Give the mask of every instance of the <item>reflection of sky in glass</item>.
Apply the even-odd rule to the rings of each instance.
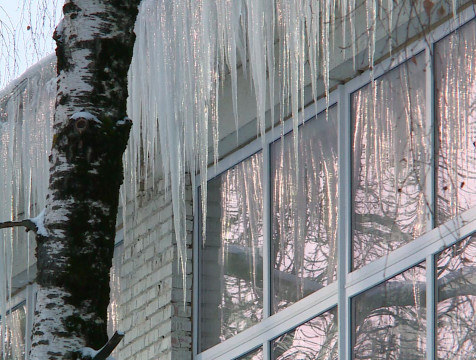
[[[262,245],[263,241],[262,196],[262,185],[261,181],[263,165],[262,154],[257,153],[209,182],[207,204],[207,233],[200,249],[200,296],[199,324],[200,330],[200,349],[204,350],[235,335],[241,331],[259,322],[262,318],[262,292],[263,272]]]
[[[352,116],[354,124],[353,145],[353,267],[358,268],[375,260],[426,232],[426,216],[428,212],[428,201],[425,197],[425,180],[431,153],[429,145],[430,133],[425,126],[425,58],[422,54],[415,57],[356,92],[352,96]]]
[[[476,352],[476,316],[475,312],[476,306],[476,239],[474,235],[445,250],[437,257],[437,267],[438,275],[437,279],[438,289],[437,320],[437,359],[467,360],[474,359]]]
[[[426,297],[425,268],[424,264],[420,264],[369,290],[355,297],[353,301],[353,317],[354,321],[353,328],[353,359],[384,360],[396,359],[403,360],[426,360]]]
[[[435,45],[435,93],[437,105],[436,110],[438,125],[438,147],[437,220],[439,224],[443,223],[459,213],[476,205],[476,57],[475,53],[476,45],[476,22],[472,21],[457,32],[445,38]]]
[[[295,302],[335,280],[337,259],[336,252],[338,188],[337,111],[336,107],[332,107],[327,114],[323,113],[301,126],[298,137],[298,164],[295,156],[293,134],[287,135],[271,145],[272,221],[272,260],[274,264],[273,277],[273,311],[275,312]]]
[[[336,308],[335,308],[301,325],[276,339],[272,343],[272,360],[337,360],[338,356],[337,335],[338,333]]]

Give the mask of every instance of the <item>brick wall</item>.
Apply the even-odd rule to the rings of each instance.
[[[131,205],[127,207],[125,239],[121,271],[121,290],[119,312],[119,329],[126,333],[118,349],[116,357],[121,360],[132,359],[136,360],[159,359],[191,359],[192,335],[191,307],[192,289],[192,233],[193,227],[191,193],[191,187],[188,183],[187,196],[187,252],[186,301],[184,306],[183,282],[173,226],[173,215],[170,191],[166,194],[162,180],[154,188],[143,192],[137,202],[137,206]]]

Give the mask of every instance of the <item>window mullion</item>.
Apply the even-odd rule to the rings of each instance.
[[[436,150],[435,131],[436,131],[435,124],[434,83],[433,64],[433,49],[432,44],[429,44],[425,50],[426,68],[425,76],[426,86],[425,92],[426,92],[426,133],[429,134],[428,139],[428,145],[430,148],[430,157],[426,171],[425,186],[426,192],[425,196],[427,200],[428,212],[427,231],[431,231],[435,225],[435,216],[436,212],[435,199],[435,178],[436,174],[435,163]]]
[[[194,358],[199,352],[198,345],[199,331],[198,327],[199,319],[198,312],[199,314],[199,290],[198,275],[200,270],[199,267],[199,254],[200,240],[199,235],[200,229],[199,225],[201,221],[199,214],[199,210],[200,202],[196,200],[193,205],[194,206],[193,241],[193,274],[196,274],[193,277],[193,304],[195,311],[193,311],[192,347],[192,351]],[[192,190],[196,192],[195,198],[198,199],[200,198],[200,192],[198,186]],[[195,181],[196,184],[200,184],[200,180],[199,176],[196,176]]]
[[[264,319],[271,315],[271,258],[271,238],[270,234],[271,222],[271,212],[270,208],[271,204],[270,183],[271,179],[270,172],[270,156],[269,145],[267,142],[263,149],[263,225],[264,229],[263,234],[264,237],[263,242],[263,315]],[[266,344],[264,344],[263,350],[266,354]],[[263,359],[267,359],[266,355]]]
[[[338,90],[339,94],[338,107],[338,143],[339,153],[338,157],[339,161],[339,213],[337,242],[338,250],[338,267],[337,271],[338,281],[338,324],[339,332],[338,336],[339,348],[339,359],[350,359],[350,331],[351,329],[350,314],[348,306],[349,302],[346,293],[346,278],[347,274],[350,269],[351,227],[351,180],[351,176],[350,172],[351,164],[351,127],[349,94],[347,94],[345,85],[340,85]]]
[[[263,359],[266,360],[270,360],[271,358],[272,353],[271,352],[271,342],[270,340],[263,342]]]
[[[436,313],[436,288],[435,273],[436,275],[435,266],[435,257],[432,255],[428,255],[426,258],[427,273],[426,276],[426,306],[427,328],[427,360],[434,360],[435,358],[436,340],[435,342],[436,334],[436,321],[435,317]]]
[[[428,168],[428,175],[426,178],[426,190],[429,201],[428,205],[430,211],[428,213],[430,217],[428,224],[429,232],[436,224],[435,220],[436,210],[436,190],[435,190],[437,171],[436,166],[436,156],[437,152],[436,145],[435,97],[434,92],[434,78],[433,55],[434,51],[433,44],[429,43],[425,51],[426,59],[426,118],[427,130],[430,134],[431,157]],[[435,278],[436,274],[435,263],[435,257],[430,254],[426,258],[427,269],[426,280],[426,294],[427,340],[427,359],[432,360],[436,358],[436,340],[436,322],[435,318],[436,310],[436,283]]]

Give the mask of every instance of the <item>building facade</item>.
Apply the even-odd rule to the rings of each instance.
[[[137,27],[138,38],[130,76],[130,116],[141,125],[133,129],[130,148],[124,159],[126,167],[121,209],[118,219],[115,259],[111,275],[110,330],[124,330],[125,336],[115,353],[116,359],[450,359],[472,359],[475,353],[476,257],[476,11],[474,3],[423,2],[418,5],[356,2],[351,9],[354,15],[340,12],[333,18],[326,7],[317,11],[324,19],[319,30],[312,30],[313,1],[297,32],[285,30],[294,23],[285,2],[276,1],[276,25],[264,59],[258,58],[260,32],[244,20],[257,21],[259,29],[267,28],[253,12],[269,10],[264,0],[258,9],[243,1],[239,17],[221,16],[218,8],[213,8],[216,24],[229,24],[230,30],[201,32],[223,46],[221,37],[245,26],[249,33],[230,41],[246,53],[215,50],[210,53],[229,67],[217,70],[208,82],[200,78],[189,84],[179,71],[189,69],[177,59],[187,53],[175,49],[173,73],[167,67],[172,59],[161,53],[173,37],[160,24],[162,8],[151,1],[144,3]],[[51,136],[48,130],[54,103],[53,57],[29,72],[1,94],[1,169],[5,182],[3,217],[13,213],[33,216],[40,210],[46,179],[30,184],[41,177]],[[4,354],[15,360],[25,356],[34,303],[34,243],[18,233],[3,234],[1,251],[14,260],[3,261],[4,291],[12,295],[2,309]],[[189,125],[175,119],[188,113],[194,120],[192,130],[181,137],[163,126],[160,119],[170,116],[179,130]],[[206,83],[210,93],[193,101],[217,105],[204,107],[187,104],[187,86],[180,87],[173,81],[199,89]],[[187,161],[190,149],[199,152],[196,165]],[[289,49],[302,50],[303,56],[295,61]],[[197,39],[199,56],[208,48]],[[314,61],[325,66],[320,72],[313,69]],[[306,39],[312,32],[319,37],[314,43]],[[199,119],[204,110],[207,127]],[[161,110],[169,105],[176,110]]]

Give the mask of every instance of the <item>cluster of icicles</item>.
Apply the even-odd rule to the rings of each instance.
[[[56,90],[55,67],[51,64],[54,57],[50,56],[27,71],[22,80],[15,82],[0,94],[0,221],[19,220],[36,216],[45,205],[48,175],[48,157],[51,147],[51,131]],[[22,230],[0,229],[0,303],[1,333],[0,350],[6,357],[10,351],[19,352],[22,347],[15,347],[11,344],[6,345],[3,341],[18,337],[22,327],[18,321],[18,313],[13,312],[7,316],[9,309],[19,304],[9,302],[16,290],[11,279],[25,271],[29,272],[30,262],[33,262],[34,244],[32,234],[27,234]],[[22,273],[22,279],[29,278],[29,274]]]
[[[373,69],[377,38],[393,32],[402,20],[392,15],[397,9],[400,17],[407,18],[423,12],[424,3],[405,1],[397,5],[392,0],[151,0],[143,0],[136,25],[137,37],[129,77],[129,115],[134,124],[125,161],[128,172],[122,198],[133,199],[140,184],[154,183],[158,177],[163,177],[172,197],[176,237],[183,270],[186,263],[186,196],[187,176],[191,175],[192,188],[195,188],[195,175],[200,174],[202,234],[206,235],[207,168],[220,157],[218,149],[220,140],[218,110],[219,99],[225,78],[231,79],[232,108],[237,132],[240,124],[240,110],[238,106],[238,72],[242,71],[255,97],[258,133],[264,140],[267,112],[273,123],[292,117],[296,163],[298,162],[298,127],[302,120],[300,111],[305,104],[305,88],[310,88],[313,100],[322,95],[328,95],[331,84],[330,71],[338,62],[353,58],[354,64],[358,52],[368,48],[365,63]],[[377,34],[379,26],[385,26],[384,34]],[[275,106],[280,103],[279,114],[275,114]],[[453,0],[453,9],[456,14],[457,0]],[[193,203],[198,200],[193,190]],[[389,52],[394,44],[389,40]]]
[[[256,100],[258,132],[264,135],[266,113],[269,108],[271,118],[281,120],[290,115],[293,119],[295,150],[298,142],[299,109],[304,105],[304,88],[310,85],[313,98],[317,97],[317,83],[323,82],[325,93],[329,93],[332,51],[342,46],[355,58],[358,26],[368,39],[368,64],[373,65],[376,37],[377,9],[385,9],[389,28],[393,29],[393,0],[366,0],[362,3],[348,0],[143,0],[136,26],[137,37],[129,81],[129,115],[134,123],[125,159],[126,169],[122,199],[124,205],[136,197],[142,182],[147,188],[163,177],[172,198],[177,243],[183,271],[186,263],[186,195],[187,177],[191,176],[193,187],[196,173],[201,175],[202,219],[206,219],[207,167],[218,158],[219,131],[218,106],[222,80],[231,77],[232,103],[237,129],[240,117],[237,98],[238,69],[248,76]],[[54,108],[54,88],[48,80],[54,76],[48,65],[36,75],[26,76],[27,85],[13,88],[0,117],[0,220],[34,216],[44,203],[47,189],[47,160],[51,139],[51,120]],[[14,232],[2,230],[0,234],[0,311],[3,319],[7,306],[5,299],[11,290],[12,254],[16,245]],[[359,11],[366,24],[356,23],[356,15]],[[279,114],[275,114],[274,103],[282,103]],[[213,158],[209,158],[209,148],[213,149]]]
[[[239,113],[237,95],[239,69],[248,78],[256,101],[258,132],[263,138],[266,128],[266,113],[269,108],[271,119],[283,119],[291,114],[293,120],[295,149],[297,150],[297,129],[300,122],[299,111],[304,103],[304,87],[311,85],[313,99],[317,98],[317,85],[320,81],[328,94],[330,82],[331,52],[341,46],[348,47],[355,58],[356,46],[355,15],[357,11],[355,0],[235,0],[147,0],[142,2],[136,28],[137,36],[129,80],[130,92],[128,107],[130,117],[135,120],[125,161],[129,172],[123,198],[133,198],[141,181],[154,182],[158,176],[163,176],[172,197],[176,237],[183,270],[186,262],[186,196],[187,176],[191,175],[193,189],[196,174],[200,174],[202,233],[206,232],[207,167],[218,159],[219,131],[218,106],[223,79],[230,76],[233,113],[237,132],[239,125]],[[365,34],[371,43],[375,41],[374,25],[377,20],[377,6],[388,8],[392,13],[393,1],[368,1],[363,7],[367,25]],[[280,113],[276,115],[274,105],[281,101]],[[334,39],[335,33],[351,35],[340,36],[340,44]],[[369,54],[369,63],[373,63],[374,49]],[[193,191],[193,202],[198,201]]]

